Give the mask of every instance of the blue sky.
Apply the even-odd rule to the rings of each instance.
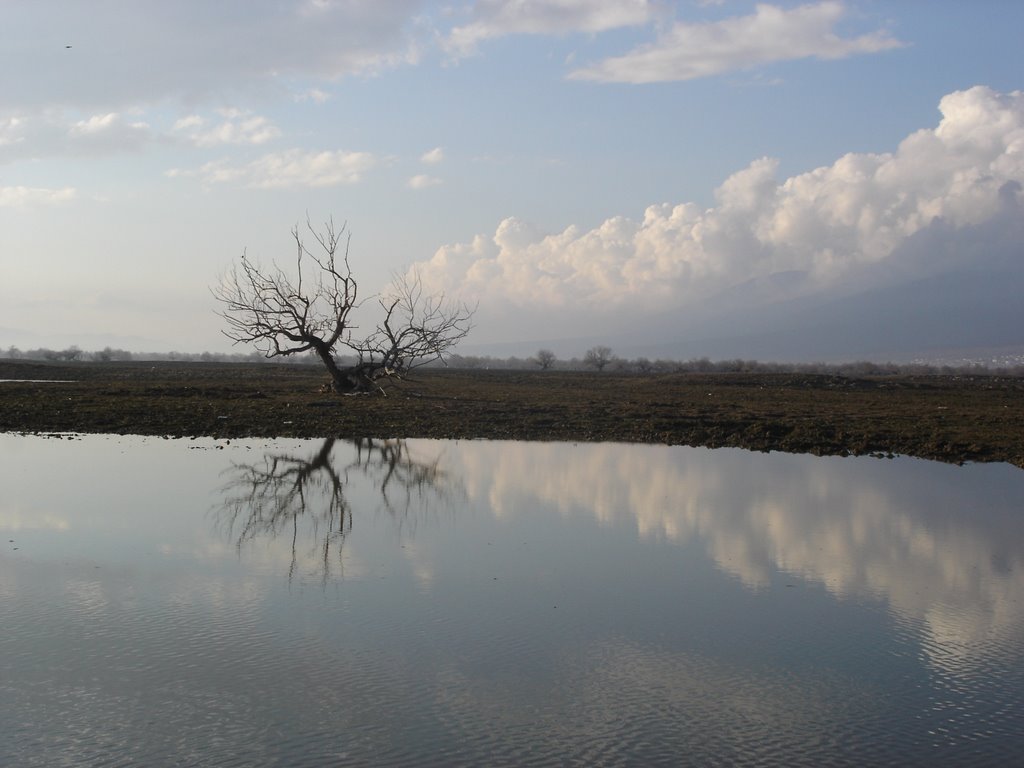
[[[113,346],[152,351],[228,349],[208,288],[242,251],[262,261],[291,259],[290,229],[299,221],[347,220],[352,234],[352,265],[365,294],[383,288],[392,273],[417,268],[429,286],[480,304],[473,344],[632,337],[668,344],[676,325],[709,337],[729,326],[720,313],[737,301],[747,329],[785,302],[823,303],[969,269],[988,270],[986,242],[1001,243],[1000,268],[1021,275],[1022,247],[1006,209],[1020,207],[1014,185],[1024,184],[1023,3],[1009,2],[825,0],[821,2],[501,0],[444,4],[397,0],[293,0],[230,2],[66,2],[3,0],[0,14],[0,346]],[[918,243],[940,225],[948,227],[948,255],[918,255]]]

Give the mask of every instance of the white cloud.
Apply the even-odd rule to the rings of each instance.
[[[127,121],[119,113],[106,113],[75,122],[68,131],[70,141],[68,149],[74,154],[87,155],[116,153],[126,151],[136,151],[154,138],[150,126],[142,121]]]
[[[205,124],[205,119],[198,115],[191,115],[180,119],[175,122],[172,128],[173,131],[190,131],[197,130]]]
[[[24,141],[25,137],[25,123],[24,118],[16,116],[11,116],[0,120],[0,147],[13,145]]]
[[[304,15],[317,15],[329,12],[335,4],[332,0],[307,0],[300,9],[300,13]]]
[[[70,187],[58,189],[38,188],[33,188],[22,186],[13,186],[11,187],[0,187],[0,207],[21,207],[39,205],[47,205],[63,203],[73,200],[76,196],[76,190]]]
[[[102,115],[95,115],[87,119],[78,121],[72,125],[69,131],[71,135],[82,136],[93,135],[97,135],[108,131],[115,127],[119,119],[117,113],[110,113]]]
[[[543,234],[517,218],[504,219],[491,237],[477,236],[471,242],[444,246],[418,268],[431,289],[443,287],[469,297],[522,306],[581,307],[604,313],[625,306],[654,311],[696,302],[745,282],[787,272],[801,273],[800,290],[816,290],[836,284],[861,270],[889,261],[909,239],[937,221],[954,230],[969,231],[1019,204],[1018,195],[1024,183],[1024,93],[1000,94],[981,86],[946,95],[940,102],[941,120],[936,128],[918,131],[906,138],[892,154],[846,154],[832,164],[777,182],[777,161],[763,157],[727,179],[716,191],[716,205],[708,210],[691,203],[651,205],[640,220],[617,215],[590,230],[572,226],[553,234]]]
[[[321,2],[254,0],[231,10],[217,3],[141,0],[119,6],[116,13],[98,12],[92,5],[71,0],[55,0],[44,8],[26,4],[0,27],[0,72],[32,73],[31,75],[4,79],[4,104],[10,108],[24,109],[62,107],[93,111],[116,111],[128,104],[157,104],[176,99],[194,103],[212,95],[264,93],[308,77],[335,78],[353,74],[372,73],[416,61],[426,33],[419,20],[422,0],[393,0]],[[38,30],[52,27],[63,30],[51,46]],[[65,34],[74,47],[64,49]]]
[[[0,162],[37,159],[50,156],[66,156],[85,157],[137,151],[154,139],[154,134],[148,122],[129,119],[119,113],[111,112],[86,116],[69,115],[61,110],[45,110],[33,112],[20,112],[0,119]]]
[[[228,144],[257,145],[266,143],[280,136],[280,130],[263,117],[242,110],[224,110],[220,113],[224,119],[216,125],[208,126],[207,120],[200,116],[193,115],[180,119],[174,124],[173,131],[182,135],[197,146],[206,147]]]
[[[441,163],[444,159],[444,152],[441,147],[437,147],[430,150],[421,155],[420,159],[423,164],[434,165]]]
[[[38,159],[57,156],[92,157],[136,151],[155,141],[166,138],[184,139],[198,147],[225,145],[260,145],[277,138],[281,131],[265,118],[242,110],[220,110],[218,119],[213,121],[196,114],[189,115],[174,122],[170,129],[154,129],[149,123],[114,112],[79,116],[57,109],[15,114],[0,119],[0,162]]]
[[[298,95],[296,98],[297,101],[311,101],[317,104],[323,104],[331,99],[331,95],[327,92],[318,88],[312,88],[307,91]]]
[[[992,531],[967,520],[936,526],[935,507],[925,502],[909,503],[903,492],[910,475],[955,509],[958,502],[968,503],[953,468],[924,462],[891,469],[868,461],[838,462],[781,454],[767,456],[745,451],[716,452],[655,446],[578,445],[567,451],[565,446],[492,442],[453,452],[455,474],[466,478],[469,499],[486,503],[498,518],[509,517],[524,509],[547,508],[568,517],[587,512],[605,526],[631,525],[640,537],[684,543],[699,542],[719,568],[754,589],[766,587],[775,571],[814,581],[839,598],[882,597],[900,617],[920,624],[931,639],[942,638],[942,644],[926,643],[926,648],[942,647],[934,660],[951,671],[990,652],[982,638],[1019,630],[1024,613],[1024,549],[1015,538],[1010,549]]]
[[[407,183],[407,186],[412,189],[418,190],[440,185],[442,181],[441,179],[421,174],[411,177]]]
[[[896,48],[904,45],[882,29],[852,38],[841,37],[834,29],[846,12],[844,4],[835,0],[828,0],[817,4],[788,9],[761,3],[751,15],[702,24],[676,23],[654,43],[644,45],[625,55],[607,59],[591,67],[579,69],[570,74],[570,78],[608,82],[645,83],[689,80],[757,66],[773,62],[808,58],[835,59]]]
[[[270,153],[248,163],[236,165],[226,161],[215,161],[204,165],[196,170],[171,169],[166,174],[171,177],[200,177],[206,184],[233,183],[243,186],[262,189],[296,187],[326,187],[358,183],[362,178],[364,173],[378,164],[378,159],[370,153],[340,151],[304,151],[297,148],[278,153]]]
[[[119,113],[109,113],[95,116],[75,122],[68,131],[69,136],[85,145],[89,142],[95,142],[104,146],[118,145],[124,148],[136,149],[152,137],[150,125],[142,121],[126,121]]]
[[[655,4],[649,0],[623,0],[611,4],[601,0],[480,0],[473,9],[474,20],[468,24],[453,28],[443,44],[451,55],[464,56],[474,53],[479,43],[485,40],[516,34],[561,35],[577,32],[596,33],[623,27],[643,25],[651,21],[655,14]]]

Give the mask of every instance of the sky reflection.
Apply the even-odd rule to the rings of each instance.
[[[1024,544],[1019,534],[1024,472],[1004,465],[950,466],[914,460],[843,459],[656,446],[420,441],[217,441],[94,436],[70,439],[0,435],[5,482],[0,509],[0,723],[0,763],[59,764],[65,759],[162,764],[217,742],[209,758],[253,764],[423,764],[543,764],[571,758],[583,764],[679,764],[683,749],[691,763],[815,764],[837,757],[859,763],[937,760],[990,764],[1023,748],[1020,648],[1024,647]]]
[[[483,443],[455,452],[472,501],[488,506],[500,518],[541,504],[563,515],[591,515],[603,525],[630,525],[640,538],[665,539],[682,545],[698,540],[720,569],[754,590],[768,586],[777,571],[821,584],[838,598],[883,599],[902,619],[922,622],[934,646],[945,650],[941,664],[958,664],[992,646],[987,640],[1024,628],[1024,538],[1019,533],[1024,506],[1024,475],[1011,465],[953,466],[911,459],[830,458],[655,446]]]

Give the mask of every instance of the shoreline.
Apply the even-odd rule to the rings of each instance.
[[[341,396],[319,391],[327,377],[318,367],[306,365],[213,363],[58,363],[0,359],[0,399],[0,432],[40,433],[70,432],[218,438],[267,437],[416,438],[651,443],[832,455],[902,455],[948,462],[1008,462],[1024,469],[1024,378],[991,375],[848,377],[827,374],[695,373],[653,375],[564,371],[426,370],[390,389],[388,395]]]

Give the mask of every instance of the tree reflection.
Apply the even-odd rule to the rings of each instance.
[[[233,463],[223,490],[225,496],[219,510],[219,523],[239,551],[260,538],[271,540],[288,533],[291,538],[291,560],[288,571],[289,581],[293,579],[301,562],[317,562],[323,584],[343,571],[342,548],[352,529],[354,517],[350,493],[356,481],[362,479],[370,483],[378,500],[377,508],[385,510],[399,526],[403,527],[423,512],[461,491],[461,487],[440,467],[441,453],[428,460],[414,456],[406,440],[355,439],[343,440],[328,437],[315,453],[305,458],[287,453],[266,453],[258,463]],[[338,442],[350,447],[347,461],[333,456]]]

